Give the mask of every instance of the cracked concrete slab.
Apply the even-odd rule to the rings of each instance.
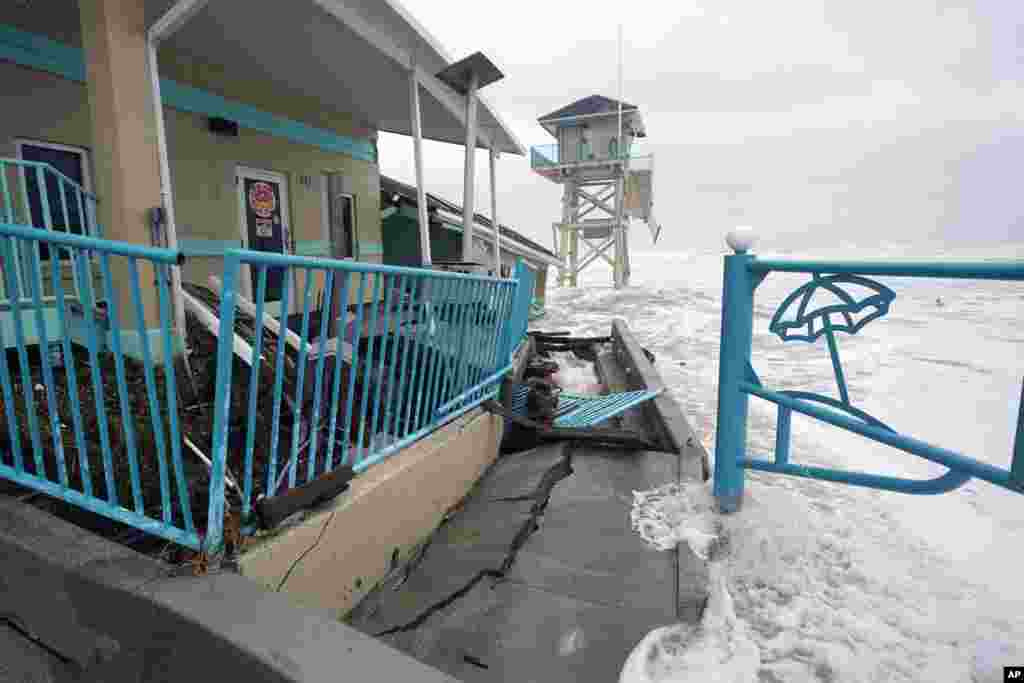
[[[594,602],[621,606],[636,605],[658,610],[667,620],[675,617],[677,571],[675,553],[654,551],[630,529],[629,504],[615,498],[604,500],[580,500],[549,508],[541,520],[539,530],[529,538],[520,550],[507,576],[511,580],[533,587],[561,593]]]
[[[558,470],[559,466],[566,462],[566,443],[552,443],[523,452],[505,455],[494,464],[489,472],[479,483],[473,495],[477,499],[494,500],[525,498],[536,498],[545,496],[554,478],[551,473]]]
[[[398,591],[379,590],[370,609],[362,604],[352,624],[364,632],[382,634],[385,642],[444,672],[466,681],[614,680],[629,651],[650,629],[675,622],[678,596],[676,553],[652,551],[630,527],[631,492],[678,480],[677,456],[661,453],[633,453],[577,448],[570,451],[571,474],[557,457],[546,458],[547,473],[521,459],[505,470],[499,460],[463,507],[435,535],[422,560]],[[486,498],[490,476],[501,473],[503,491],[530,492],[539,480],[554,482],[546,497],[513,502]],[[524,518],[536,522],[525,529],[530,535],[511,533]],[[504,576],[497,571],[508,558],[513,561]]]
[[[584,681],[597,683],[617,681],[622,664],[635,644],[653,628],[667,624],[662,611],[639,608],[623,609],[593,603],[509,582],[482,582],[445,611],[436,615],[414,634],[395,645],[425,663],[461,680],[469,682],[528,681]]]
[[[627,506],[627,515],[633,499],[631,493],[678,481],[679,467],[679,455],[650,451],[623,452],[615,450],[578,446],[572,450],[572,475],[562,480],[551,491],[548,508],[556,508],[563,504],[588,500],[605,500],[612,498],[623,501]]]
[[[456,515],[438,530],[423,553],[422,557],[406,575],[398,575],[383,584],[348,616],[349,623],[365,633],[378,634],[407,625],[468,585],[481,574],[503,572],[513,551],[531,531],[534,525],[534,501],[482,501],[470,500]]]
[[[64,664],[55,656],[17,631],[0,624],[0,683],[53,683],[58,680],[56,672],[64,671]]]
[[[350,624],[366,633],[380,634],[400,628],[408,628],[437,609],[438,605],[469,587],[483,575],[499,575],[507,570],[517,550],[536,528],[536,519],[543,507],[551,487],[569,472],[564,444],[540,448],[498,461],[465,501],[431,537],[420,559],[402,575],[397,575],[380,586],[354,609],[348,618]],[[490,486],[495,477],[499,480],[497,486]]]
[[[666,452],[595,448],[579,444],[554,444],[499,459],[479,482],[466,505],[437,533],[424,561],[410,576],[403,599],[416,606],[413,594],[420,593],[419,608],[398,609],[396,596],[385,597],[384,622],[405,624],[383,636],[382,640],[427,664],[464,681],[615,681],[631,649],[652,629],[684,620],[698,622],[706,600],[707,582],[706,564],[686,548],[658,552],[631,529],[632,492],[702,477],[703,455],[678,407],[666,395],[667,408],[643,414],[645,423],[656,424]],[[630,361],[639,348],[631,338],[623,340],[621,325],[618,354],[603,359],[607,369],[616,370],[618,384],[661,383],[645,357],[640,363]],[[529,504],[535,523],[513,538],[519,517],[505,507],[510,499]],[[482,572],[479,567],[497,562],[501,549],[506,550],[507,570]]]
[[[470,585],[482,575],[489,573],[496,573],[505,561],[507,553],[494,551],[470,552],[457,553],[445,552],[424,559],[424,564],[410,575],[404,582],[394,581],[380,587],[379,592],[363,601],[348,617],[348,623],[362,632],[372,635],[381,635],[398,629],[411,628],[437,607]]]
[[[509,580],[597,603],[619,606],[636,606],[662,611],[667,619],[674,617],[677,582],[676,553],[654,551],[631,529],[630,516],[633,492],[676,481],[678,470],[677,455],[652,452],[623,453],[577,446],[572,452],[573,474],[554,486],[537,531],[526,540],[507,576]]]
[[[533,523],[535,502],[531,500],[509,500],[489,501],[474,497],[463,506],[454,517],[440,527],[431,541],[427,556],[440,554],[442,546],[452,546],[451,550],[457,552],[462,550],[507,552],[529,529]]]

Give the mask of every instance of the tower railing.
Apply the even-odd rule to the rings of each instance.
[[[599,164],[617,161],[630,160],[632,166],[634,161],[648,159],[652,156],[648,154],[639,154],[627,149],[618,154],[614,149],[608,150],[586,148],[573,150],[571,154],[564,156],[560,155],[560,146],[556,144],[530,146],[531,169],[540,172],[564,167],[590,163]]]
[[[722,512],[734,512],[742,502],[745,470],[749,469],[911,494],[940,494],[954,489],[975,478],[1024,494],[1024,404],[1020,411],[1010,469],[1004,469],[900,433],[880,419],[853,405],[840,358],[837,333],[857,334],[870,322],[886,315],[896,295],[890,288],[868,276],[1024,281],[1024,262],[871,262],[776,260],[759,259],[746,252],[750,244],[730,236],[730,244],[737,253],[725,257],[719,368],[718,411],[715,457],[714,492]],[[785,341],[813,342],[825,338],[838,390],[835,397],[813,392],[772,389],[762,384],[753,366],[751,356],[754,320],[754,298],[757,287],[772,272],[803,273],[810,279],[781,302],[769,324],[769,330]],[[948,471],[932,479],[921,480],[790,463],[791,414],[798,413],[946,467]],[[776,441],[772,459],[755,456],[747,450],[747,424],[750,395],[777,406]]]

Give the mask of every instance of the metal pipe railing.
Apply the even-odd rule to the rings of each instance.
[[[868,323],[887,314],[896,293],[866,275],[1017,281],[1024,280],[1024,262],[921,262],[760,260],[746,252],[743,235],[730,235],[730,243],[737,253],[725,256],[719,370],[718,413],[715,456],[714,493],[722,512],[733,512],[741,505],[746,468],[912,494],[935,494],[955,489],[973,477],[1024,494],[1024,457],[1021,444],[1024,438],[1024,394],[1010,469],[1003,469],[899,433],[852,404],[839,354],[836,333],[856,334]],[[770,272],[807,273],[811,280],[791,293],[777,309],[768,328],[784,341],[799,340],[812,343],[824,336],[828,342],[839,398],[803,391],[775,391],[762,386],[751,363],[755,290]],[[796,412],[947,467],[948,471],[935,479],[919,480],[795,464],[790,462],[791,414]],[[747,455],[748,402],[751,395],[778,405],[774,460],[752,458]],[[819,294],[831,298],[823,305],[815,296]]]
[[[520,269],[520,281],[427,270],[238,250],[226,252],[221,302],[213,460],[218,466],[227,455],[228,424],[242,422],[245,430],[242,519],[250,519],[257,496],[273,497],[347,465],[359,472],[497,393],[496,380],[509,369],[513,336],[525,334],[522,292],[532,291],[527,270]],[[237,292],[245,287],[243,277],[255,283],[254,349],[244,415],[229,415],[234,388],[230,358]],[[350,292],[356,292],[354,320],[341,325],[340,341],[353,349],[350,362],[339,354],[308,357],[312,330],[319,329],[321,343],[329,328],[330,298],[340,277],[342,304],[347,305]],[[288,329],[288,319],[298,320],[299,351],[286,357],[280,330]],[[267,334],[276,341],[276,353],[266,358],[259,345]],[[278,333],[265,324],[264,311],[277,306]],[[216,470],[211,496],[223,496],[223,470]],[[326,292],[318,321],[312,306],[316,288]],[[285,407],[284,395],[294,392],[294,400]],[[294,361],[294,369],[285,371],[287,357]]]
[[[180,252],[0,222],[0,268],[9,306],[10,326],[0,325],[0,345],[16,347],[16,362],[0,352],[0,391],[3,401],[0,429],[0,477],[196,550],[214,551],[223,543],[227,471],[239,461],[240,516],[251,525],[256,498],[274,496],[348,465],[359,473],[497,394],[499,378],[509,370],[513,349],[525,334],[534,274],[520,262],[515,280],[238,250],[226,253],[218,314],[205,322],[217,322],[216,383],[212,420],[212,449],[199,470],[187,468],[182,451],[187,431],[179,413],[174,355],[177,351],[167,269],[183,262]],[[311,335],[317,330],[322,343],[332,326],[328,318],[337,288],[343,311],[354,293],[354,313],[335,344],[352,349],[351,356],[312,351]],[[235,327],[239,290],[246,290],[253,289],[253,340],[246,353],[237,356]],[[59,269],[50,268],[45,280],[42,246],[55,258],[64,257],[73,265],[75,296]],[[283,339],[293,312],[301,313],[297,346]],[[150,287],[151,269],[156,302],[147,306],[142,286]],[[61,349],[59,360],[45,352],[52,342]],[[323,291],[322,305],[313,310],[316,291]],[[241,442],[232,440],[238,427],[246,431]],[[236,361],[249,367],[235,378]],[[275,306],[276,325],[265,323]],[[44,352],[29,356],[34,343]],[[52,297],[43,297],[47,281]]]
[[[27,290],[27,299],[17,295],[8,299],[13,341],[5,338],[4,325],[0,325],[0,348],[15,347],[18,368],[12,368],[6,353],[0,353],[0,386],[4,402],[2,434],[7,448],[0,451],[0,477],[197,550],[202,542],[193,518],[193,497],[183,462],[173,355],[176,351],[171,332],[166,269],[182,261],[178,252],[17,225],[0,224],[0,263],[8,293]],[[43,299],[43,244],[52,259],[64,257],[73,263],[82,318],[71,324],[69,288],[57,268],[49,268],[52,297]],[[156,271],[157,321],[149,322],[143,303],[140,262]],[[99,321],[96,280],[106,300],[109,329]],[[121,311],[116,293],[127,291],[130,309]],[[17,283],[15,261],[21,258],[25,283]],[[143,385],[146,400],[141,406],[132,387]],[[29,356],[29,346],[39,345],[38,359]],[[58,358],[48,352],[51,341],[60,349]],[[34,323],[35,338],[28,335],[27,319]],[[31,459],[22,457],[25,445],[31,445]],[[160,357],[155,356],[151,335],[159,344]],[[128,339],[137,356],[127,355]],[[115,279],[114,259],[122,275]]]

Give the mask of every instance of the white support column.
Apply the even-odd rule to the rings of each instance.
[[[464,175],[462,255],[463,261],[471,261],[473,257],[473,234],[475,186],[475,157],[477,134],[477,95],[478,77],[475,73],[470,76],[466,99],[466,129]]]
[[[576,225],[579,221],[579,197],[576,181],[568,181],[567,186],[569,194],[569,202],[568,211],[569,219],[567,223],[573,227],[567,229],[569,241],[569,286],[574,287],[578,286],[579,263],[579,246],[580,230]]]
[[[168,248],[176,249],[178,245],[172,185],[171,180],[161,93],[158,71],[157,50],[155,43],[150,41],[148,48],[148,67],[150,76],[156,128],[161,179],[161,193],[164,212],[164,227],[166,234]],[[180,266],[174,266],[170,268],[174,328],[182,341],[186,339],[186,319]]]
[[[496,183],[496,164],[500,153],[492,146],[489,151],[490,188],[491,208],[491,216],[494,233],[494,257],[495,261],[494,270],[495,277],[501,277],[501,236],[497,212]]]
[[[575,287],[575,269],[576,264],[573,258],[573,240],[574,230],[567,227],[576,221],[576,212],[574,208],[575,186],[573,180],[567,179],[564,185],[563,207],[562,238],[563,249],[560,255],[566,266],[564,270],[564,287]]]
[[[178,246],[173,191],[166,137],[166,132],[159,75],[157,51],[159,44],[178,30],[207,4],[208,0],[178,0],[147,30],[147,61],[154,112],[159,160],[162,202],[165,215],[165,228],[168,248],[175,250]],[[174,326],[184,343],[186,335],[186,319],[180,266],[170,267]]]
[[[425,188],[424,181],[422,149],[421,113],[419,95],[419,80],[417,68],[413,67],[410,71],[410,90],[411,118],[414,147],[414,154],[417,194],[418,217],[422,263],[423,268],[430,268],[432,264],[429,223]]]
[[[620,174],[616,186],[615,219],[613,228],[615,241],[614,266],[613,270],[614,288],[619,289],[625,286],[625,247],[623,217],[623,212],[625,169],[623,165],[619,163]]]

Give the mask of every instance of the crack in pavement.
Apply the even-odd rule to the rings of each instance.
[[[431,605],[407,623],[396,626],[375,634],[376,638],[410,631],[419,627],[434,614],[446,608],[468,593],[483,579],[490,578],[498,580],[503,579],[514,563],[518,552],[532,534],[539,529],[538,519],[542,516],[550,498],[551,492],[556,484],[572,474],[571,462],[573,445],[569,443],[562,458],[544,473],[534,493],[528,495],[494,499],[487,502],[500,502],[536,500],[536,504],[531,509],[530,516],[513,539],[499,568],[481,570],[471,577],[466,584],[441,600]],[[414,569],[407,572],[402,583],[413,573]],[[425,545],[429,547],[437,531]],[[420,553],[420,560],[426,552]]]

